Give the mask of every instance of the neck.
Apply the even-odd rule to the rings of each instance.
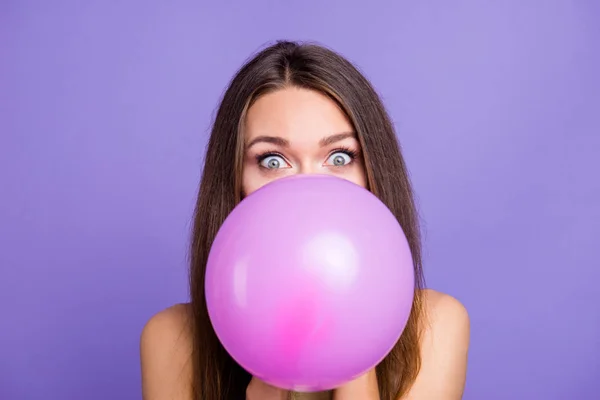
[[[333,400],[333,391],[324,391],[322,392],[305,393],[297,392],[290,392],[288,399],[291,400]]]

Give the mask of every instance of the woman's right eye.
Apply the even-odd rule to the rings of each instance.
[[[268,169],[275,169],[286,168],[288,165],[286,161],[281,156],[277,155],[268,155],[261,159],[259,163],[260,163],[261,167]]]

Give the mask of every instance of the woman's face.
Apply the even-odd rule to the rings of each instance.
[[[366,188],[366,178],[361,148],[352,126],[345,115],[335,103],[327,97],[317,92],[301,88],[289,87],[261,96],[249,109],[246,117],[244,133],[243,192],[247,195],[273,180],[296,174],[328,174],[341,177]]]

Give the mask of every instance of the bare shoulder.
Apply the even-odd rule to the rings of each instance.
[[[411,399],[433,398],[442,400],[461,400],[466,380],[467,363],[470,334],[470,323],[467,311],[460,301],[449,295],[428,289],[423,291],[423,328],[420,346],[421,350],[421,367],[418,375],[409,393],[401,399]]]
[[[468,312],[462,303],[452,296],[430,289],[425,289],[423,295],[424,302],[423,337],[422,347],[426,347],[435,344],[438,349],[444,346],[448,346],[464,348],[468,347],[470,327],[470,322]]]
[[[159,312],[149,319],[142,331],[140,342],[140,349],[142,376],[142,390],[144,400],[163,399],[167,398],[180,400],[192,398],[191,389],[192,368],[191,364],[192,344],[190,309],[189,304],[178,304]]]
[[[453,324],[464,325],[469,323],[469,318],[467,310],[461,302],[452,296],[430,289],[423,290],[424,308],[426,319],[430,324]]]
[[[178,337],[181,335],[185,336],[190,333],[190,304],[177,304],[159,312],[151,317],[144,327],[142,333],[142,344],[146,340],[152,340],[159,336],[164,339],[166,336],[170,336],[176,333]]]

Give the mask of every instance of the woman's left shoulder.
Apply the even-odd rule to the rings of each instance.
[[[450,295],[430,289],[424,289],[422,293],[424,318],[424,326],[425,336],[429,336],[438,340],[452,340],[458,342],[468,343],[469,339],[470,324],[469,315],[464,305],[457,299]]]
[[[461,399],[465,385],[467,373],[467,365],[469,349],[469,315],[462,303],[452,296],[432,290],[428,289],[422,291],[422,334],[420,339],[421,363],[418,375],[409,392],[403,399]]]
[[[466,377],[470,331],[469,317],[466,309],[459,300],[449,295],[428,289],[422,291],[422,335],[420,340],[421,364],[418,375],[409,392],[403,399],[423,398],[432,399],[458,399],[462,398]]]
[[[427,314],[431,316],[443,316],[452,319],[462,320],[463,322],[468,319],[468,313],[464,305],[457,299],[451,295],[430,289],[422,289],[422,295],[424,308]]]

